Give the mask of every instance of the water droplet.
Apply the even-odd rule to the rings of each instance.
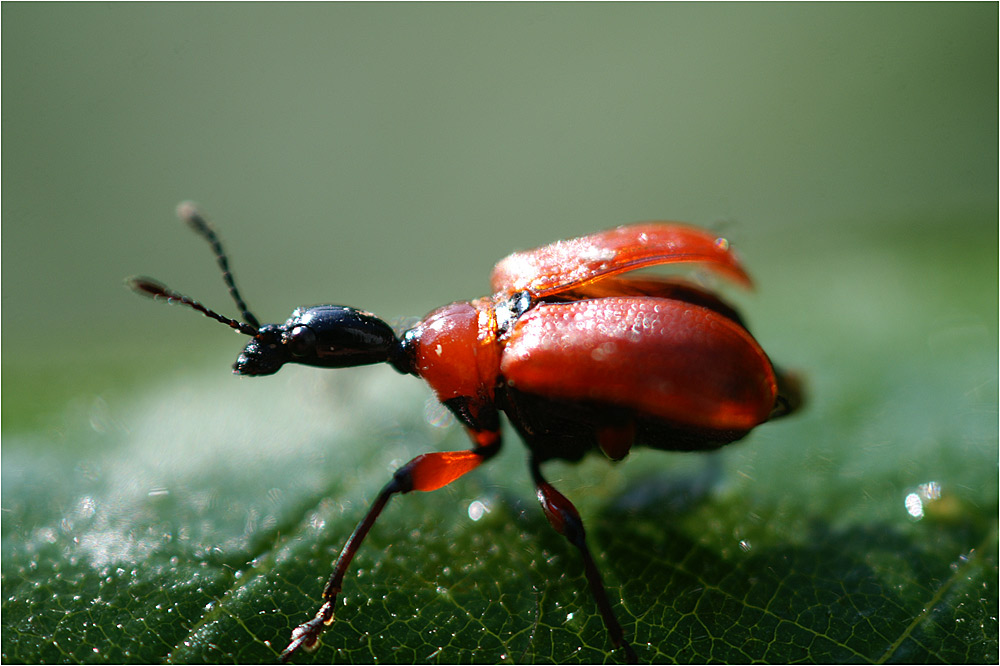
[[[468,516],[473,521],[479,521],[484,515],[490,511],[489,505],[480,500],[476,500],[471,502],[468,509]]]
[[[96,511],[96,503],[93,497],[85,496],[79,500],[77,507],[77,514],[82,517],[91,517]]]
[[[908,514],[914,519],[918,520],[922,519],[924,514],[922,501],[920,495],[916,493],[909,493],[904,500],[904,505]]]
[[[935,481],[930,481],[919,486],[918,491],[922,498],[929,501],[937,500],[941,498],[941,485]]]

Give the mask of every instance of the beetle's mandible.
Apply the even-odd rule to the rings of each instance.
[[[573,504],[543,477],[540,465],[551,458],[574,461],[597,449],[613,460],[624,458],[637,443],[662,450],[711,450],[743,438],[757,425],[795,411],[802,402],[797,378],[777,370],[733,308],[707,289],[673,277],[626,275],[633,270],[667,263],[694,262],[745,287],[751,280],[727,242],[701,229],[676,223],[654,222],[629,225],[509,255],[493,268],[491,296],[438,308],[399,338],[390,326],[368,312],[334,304],[296,308],[284,324],[260,324],[240,296],[218,237],[192,203],[180,204],[178,215],[210,243],[242,320],[230,319],[150,278],[130,278],[130,287],[145,295],[182,303],[251,337],[232,368],[239,375],[269,375],[288,362],[335,369],[388,361],[399,372],[423,378],[466,429],[473,443],[468,451],[426,453],[401,466],[382,490],[345,545],[322,594],[322,603],[315,616],[295,629],[282,656],[283,662],[300,649],[315,649],[324,628],[333,622],[335,603],[353,556],[393,494],[434,490],[449,484],[494,456],[501,446],[500,412],[504,413],[529,448],[529,468],[544,514],[553,527],[579,550],[585,575],[613,646],[633,663],[638,659],[618,622],[587,543],[581,519]]]

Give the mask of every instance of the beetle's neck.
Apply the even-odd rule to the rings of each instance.
[[[415,353],[416,329],[409,329],[399,338],[395,342],[388,350],[387,362],[400,373],[407,374],[417,375],[416,366],[416,355]]]

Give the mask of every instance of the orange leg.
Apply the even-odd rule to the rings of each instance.
[[[600,574],[585,541],[585,530],[580,516],[572,503],[542,477],[538,462],[533,458],[530,463],[532,476],[536,487],[537,497],[550,524],[572,544],[580,550],[583,558],[585,573],[593,596],[604,621],[614,648],[623,648],[628,662],[633,664],[638,663],[638,659],[632,647],[624,637],[624,633],[613,611]]]
[[[318,646],[320,636],[325,627],[333,624],[335,602],[342,588],[342,582],[350,563],[365,537],[392,496],[397,493],[404,494],[414,490],[423,491],[435,490],[448,484],[475,468],[498,452],[501,444],[500,431],[477,431],[469,429],[469,433],[476,444],[471,450],[458,452],[436,452],[419,455],[395,472],[392,479],[381,491],[365,516],[357,526],[339,556],[322,595],[324,601],[313,619],[298,626],[292,633],[291,641],[280,656],[281,662],[287,662],[290,657],[301,648],[310,651]]]

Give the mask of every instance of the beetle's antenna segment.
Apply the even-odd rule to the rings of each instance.
[[[223,275],[224,280],[245,322],[255,329],[261,327],[258,319],[250,312],[239,291],[235,284],[233,275],[229,267],[228,259],[220,240],[214,230],[200,213],[195,203],[190,201],[186,201],[179,204],[177,208],[177,215],[196,232],[207,240],[211,246]]]
[[[225,317],[208,308],[199,302],[170,289],[163,284],[151,278],[139,276],[127,279],[125,284],[138,293],[153,298],[163,298],[170,302],[176,302],[188,306],[210,318],[227,325],[243,334],[255,337],[258,333],[258,326]]]

